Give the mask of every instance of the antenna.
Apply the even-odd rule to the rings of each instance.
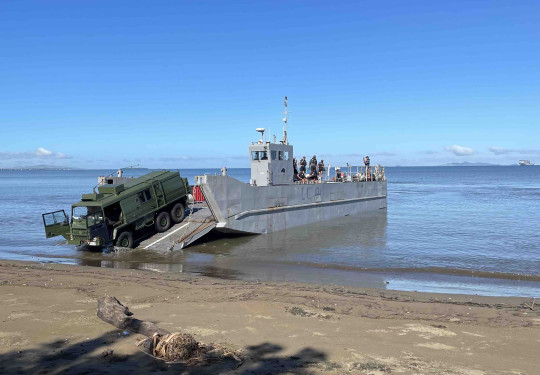
[[[257,143],[264,144],[264,135],[265,129],[263,128],[256,128],[256,131],[261,133],[261,140]]]
[[[280,142],[283,144],[288,145],[287,132],[287,117],[288,113],[287,106],[287,96],[285,96],[284,103],[284,116],[283,120],[284,124],[283,131],[283,138]]]

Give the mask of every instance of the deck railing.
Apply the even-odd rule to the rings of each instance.
[[[342,168],[342,173],[345,173],[345,177],[341,179],[347,182],[370,181],[386,181],[385,172],[385,167],[380,165],[370,166],[352,166],[348,165],[348,166]]]
[[[311,179],[307,178],[303,180],[295,181],[296,184],[311,184],[331,182],[349,182],[372,181],[386,181],[385,172],[385,167],[380,165],[370,166],[354,166],[348,165],[345,167],[334,167],[334,172],[332,176],[330,174],[331,169],[329,165],[327,172],[319,175],[317,179]],[[338,177],[336,169],[340,169],[340,177]]]

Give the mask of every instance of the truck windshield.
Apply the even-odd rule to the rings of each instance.
[[[103,214],[100,207],[86,207],[78,206],[73,208],[72,215],[73,219],[78,220],[82,220],[86,219],[88,227],[94,225],[103,223],[104,219]]]

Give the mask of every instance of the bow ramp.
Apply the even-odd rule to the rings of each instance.
[[[168,231],[162,233],[158,233],[140,243],[138,247],[143,249],[154,250],[178,250],[184,248],[211,231],[218,223],[207,206],[200,206],[194,208],[192,213],[186,217],[184,221],[171,227]]]

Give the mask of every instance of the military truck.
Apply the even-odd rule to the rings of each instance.
[[[63,235],[69,244],[88,247],[103,247],[113,245],[129,248],[133,248],[136,240],[150,227],[154,227],[157,232],[163,232],[169,229],[173,223],[181,223],[185,216],[185,209],[191,189],[186,178],[182,178],[178,172],[166,171],[155,171],[140,177],[130,179],[120,184],[111,184],[99,186],[89,194],[83,194],[81,201],[71,205],[71,221],[64,210],[43,214],[43,221],[47,238]]]

